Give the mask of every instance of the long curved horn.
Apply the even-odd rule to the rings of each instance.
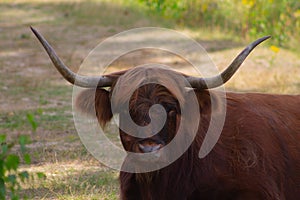
[[[32,27],[30,27],[32,31],[38,39],[43,46],[50,58],[52,62],[56,68],[64,78],[72,84],[82,87],[88,88],[101,87],[106,87],[111,86],[114,80],[113,78],[104,76],[93,77],[83,76],[77,74],[70,70],[60,59],[57,55],[53,48],[52,48],[43,36],[36,30]]]
[[[201,89],[208,89],[217,87],[222,85],[228,81],[234,74],[239,68],[246,58],[255,47],[264,41],[270,38],[272,36],[265,36],[253,42],[244,49],[233,61],[222,73],[216,76],[207,78],[202,78],[190,76],[187,76],[187,79],[191,86],[191,87]]]

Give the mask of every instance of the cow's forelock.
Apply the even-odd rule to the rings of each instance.
[[[148,67],[137,67],[127,71],[126,73],[119,77],[118,81],[112,88],[112,104],[122,106],[130,99],[132,99],[134,95],[141,94],[145,93],[142,99],[147,101],[148,97],[154,98],[157,94],[147,90],[147,87],[141,87],[144,85],[152,83],[155,83],[162,86],[161,89],[162,90],[167,88],[169,94],[172,94],[182,105],[184,102],[185,83],[184,81],[185,79],[179,74],[167,68],[159,67],[154,68]],[[136,93],[137,89],[140,92]]]
[[[174,96],[168,89],[163,86],[156,84],[146,84],[141,87],[134,92],[130,99],[129,104],[129,112],[132,119],[138,126],[146,126],[150,124],[149,135],[151,135],[151,129],[155,129],[156,124],[151,122],[149,114],[149,110],[153,105],[158,104],[162,105],[164,108],[164,112],[167,112],[167,117],[166,122],[163,127],[158,133],[153,136],[142,138],[134,137],[130,135],[132,133],[126,133],[120,130],[122,142],[126,150],[136,152],[140,151],[138,147],[139,142],[148,142],[153,141],[153,143],[160,143],[164,145],[168,144],[174,137],[176,133],[176,128],[176,124],[178,124],[176,116],[180,115],[180,106],[178,100]],[[159,110],[158,112],[154,112],[154,118],[159,118],[161,114]],[[121,124],[123,118],[121,114],[120,116]],[[175,125],[174,127],[169,125]],[[145,135],[142,136],[145,137]]]

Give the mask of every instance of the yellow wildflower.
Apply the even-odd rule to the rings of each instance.
[[[297,10],[297,11],[293,13],[294,17],[299,18],[300,16],[300,9]]]
[[[243,4],[247,6],[252,7],[256,2],[256,0],[242,0],[242,4]]]
[[[272,45],[270,48],[273,52],[278,53],[280,50],[280,48],[276,46]]]

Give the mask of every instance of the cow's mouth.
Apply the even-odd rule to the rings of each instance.
[[[155,152],[159,153],[157,152],[164,146],[164,142],[160,140],[146,139],[139,141],[137,145],[138,145],[138,151],[141,153],[150,153]]]

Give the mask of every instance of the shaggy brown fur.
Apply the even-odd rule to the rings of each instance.
[[[226,119],[221,136],[214,148],[205,158],[199,159],[198,154],[210,121],[211,112],[218,112],[211,109],[210,96],[217,97],[224,94],[195,89],[201,113],[199,128],[195,139],[186,152],[177,160],[170,165],[158,171],[138,174],[124,172],[120,172],[121,199],[126,200],[194,200],[198,199],[207,200],[237,200],[241,199],[246,200],[260,199],[265,200],[299,200],[300,194],[300,95],[279,95],[248,93],[244,94],[234,93],[226,93],[227,107]],[[167,123],[161,132],[154,136],[158,140],[167,143],[171,141],[175,134],[180,120],[180,108],[178,99],[174,97],[173,92],[160,85],[148,84],[135,91],[130,101],[130,110],[132,118],[138,124],[147,124],[149,119],[147,113],[151,105],[158,103],[162,104],[168,113]],[[112,116],[109,99],[111,93],[103,89],[97,89],[95,95],[93,90],[84,91],[78,98],[77,107],[89,112],[95,108],[99,122],[103,125],[110,120]],[[127,151],[138,152],[137,145],[139,139],[120,131],[122,143]]]

